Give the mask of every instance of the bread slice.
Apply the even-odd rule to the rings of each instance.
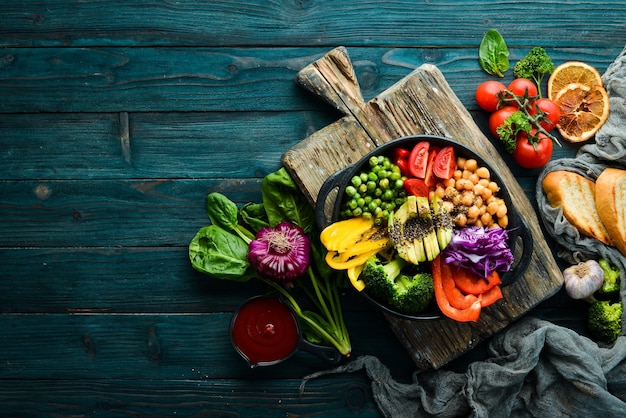
[[[626,256],[626,170],[611,168],[606,168],[597,179],[595,185],[596,189],[595,196],[596,207],[601,220],[605,227],[611,240],[615,246],[622,254]]]
[[[570,223],[578,229],[580,233],[586,236],[597,239],[603,243],[612,246],[612,242],[606,229],[600,218],[595,202],[595,186],[594,182],[576,173],[568,171],[562,170],[548,173],[544,178],[542,185],[547,198],[552,207],[556,207],[561,206],[565,217]]]

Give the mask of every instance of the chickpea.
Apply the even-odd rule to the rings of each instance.
[[[495,193],[499,191],[499,187],[496,182],[491,181],[488,186],[489,189],[494,193]]]
[[[465,168],[466,158],[462,157],[458,157],[457,160],[457,167],[462,170]]]
[[[480,217],[480,221],[485,225],[487,225],[492,221],[492,217],[490,213],[486,212]]]
[[[477,167],[476,174],[482,179],[489,179],[490,177],[490,173],[488,168],[486,167],[479,167],[478,169]]]
[[[506,228],[508,225],[508,215],[504,215],[503,217],[498,218],[498,225],[502,228]]]
[[[455,180],[458,180],[462,178],[463,171],[459,169],[455,170],[453,177]]]
[[[467,218],[465,214],[461,213],[460,213],[456,216],[455,221],[456,225],[460,227],[464,227],[467,223]]]
[[[473,205],[474,197],[473,193],[472,193],[468,191],[462,193],[462,197],[461,202],[464,206],[469,207]]]
[[[469,218],[476,219],[478,218],[480,213],[480,209],[476,206],[474,205],[468,208],[467,215]]]
[[[445,190],[443,186],[439,185],[438,185],[435,190],[435,193],[434,193],[438,198],[443,199],[445,195]]]
[[[479,175],[474,172],[475,173],[471,173],[468,178],[474,185],[478,184],[479,180]]]
[[[489,186],[490,180],[485,178],[484,178],[480,180],[479,179],[479,184],[486,188]]]
[[[465,179],[469,179],[472,173],[472,172],[466,169],[462,171],[462,178]]]
[[[492,196],[493,198],[493,191],[489,188],[485,188],[483,192],[482,197],[487,200],[489,200]]]
[[[502,218],[507,215],[508,210],[506,205],[505,204],[501,204],[498,208],[496,212],[496,215],[498,218]]]
[[[483,198],[480,196],[475,194],[476,196],[474,200],[474,205],[480,208],[481,207],[483,207]]]
[[[473,189],[474,193],[478,196],[481,196],[483,193],[485,187],[479,183],[477,184],[475,184]]]
[[[491,215],[496,214],[500,206],[497,201],[493,201],[487,205],[487,212],[491,214]]]
[[[478,164],[476,160],[474,159],[467,159],[465,163],[464,169],[472,172],[477,170],[478,166]]]
[[[455,180],[453,176],[452,178],[444,180],[443,182],[443,186],[446,187],[454,187],[455,185]]]

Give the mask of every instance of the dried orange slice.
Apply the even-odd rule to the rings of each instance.
[[[570,61],[557,66],[550,76],[548,81],[547,90],[548,97],[552,99],[559,92],[569,85],[575,83],[590,87],[594,85],[602,85],[602,81],[600,73],[592,66],[582,62],[574,61]]]
[[[588,140],[595,134],[608,118],[609,112],[609,98],[607,93],[601,84],[586,85],[578,83],[572,83],[567,85],[550,98],[561,107],[561,116],[557,125],[557,128],[563,137],[570,142],[582,142]]]

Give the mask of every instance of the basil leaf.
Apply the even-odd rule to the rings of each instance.
[[[479,63],[483,70],[492,75],[496,75],[500,77],[504,77],[503,72],[509,69],[509,52],[506,44],[500,33],[496,30],[490,28],[485,34],[481,42],[479,49]]]
[[[196,270],[214,277],[220,279],[243,282],[248,280],[253,276],[248,269],[250,265],[247,258],[248,252],[248,244],[241,238],[228,232],[216,225],[210,225],[199,230],[189,245],[189,257],[192,265]]]
[[[311,232],[315,224],[315,214],[314,209],[289,175],[284,167],[275,172],[267,175],[262,181],[261,188],[263,203],[268,217],[269,223],[273,226],[283,221],[288,221],[299,226],[307,234]]]

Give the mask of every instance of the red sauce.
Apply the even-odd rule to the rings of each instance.
[[[273,364],[286,358],[295,351],[299,341],[299,333],[297,319],[290,309],[277,298],[271,297],[258,297],[250,300],[240,307],[233,320],[231,326],[231,336],[234,346],[239,352],[252,366]]]

